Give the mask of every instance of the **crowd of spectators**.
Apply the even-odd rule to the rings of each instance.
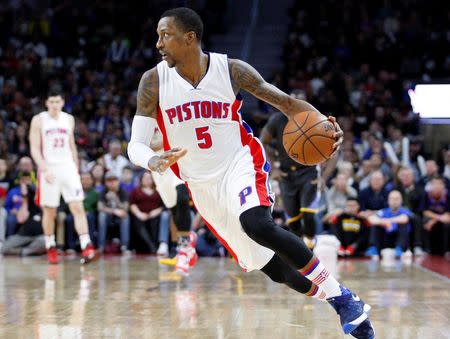
[[[412,112],[407,92],[417,82],[441,81],[450,78],[450,58],[444,47],[448,42],[447,13],[443,13],[440,7],[425,1],[384,1],[380,3],[326,0],[318,2],[296,3],[289,12],[291,19],[288,36],[284,50],[284,69],[274,75],[273,82],[287,91],[310,102],[322,112],[336,115],[346,137],[338,158],[323,164],[322,200],[319,227],[335,233],[341,241],[340,255],[365,254],[378,256],[384,247],[396,248],[397,257],[414,249],[416,254],[422,254],[424,250],[438,255],[450,252],[449,241],[450,198],[449,193],[450,144],[444,144],[436,158],[425,151],[425,143],[420,134],[420,117]]]
[[[289,12],[291,18],[283,59],[285,68],[274,73],[272,83],[313,103],[320,111],[337,116],[346,137],[338,158],[323,164],[320,228],[333,232],[341,239],[341,255],[367,254],[377,255],[384,246],[398,247],[401,253],[413,249],[442,254],[449,251],[449,213],[450,147],[444,144],[436,160],[424,151],[424,141],[419,132],[419,117],[411,111],[407,91],[415,81],[429,81],[450,76],[450,57],[444,53],[448,38],[446,12],[422,0],[384,1],[380,4],[365,2],[327,0],[296,5]],[[62,90],[65,95],[65,110],[76,117],[76,138],[91,237],[104,252],[136,250],[146,252],[156,252],[160,243],[170,242],[171,226],[167,212],[157,195],[150,175],[143,174],[129,164],[125,151],[135,107],[136,88],[141,74],[158,61],[155,49],[157,17],[172,5],[184,5],[182,1],[157,1],[120,3],[106,0],[92,3],[84,1],[66,2],[51,9],[35,7],[33,1],[23,1],[17,6],[0,6],[0,213],[0,240],[3,244],[12,236],[23,231],[23,216],[30,220],[39,218],[21,210],[22,205],[32,206],[22,192],[36,184],[36,170],[29,156],[28,132],[31,116],[43,110],[45,95],[51,89]],[[74,234],[73,220],[63,205],[58,214],[58,242],[69,250],[77,249],[77,238]],[[220,15],[226,1],[208,1],[196,7],[205,20],[205,34],[225,30],[212,19]],[[194,218],[194,226],[201,236],[202,254],[223,255],[224,251],[199,218]],[[275,210],[278,223],[283,224],[282,201]],[[397,241],[400,230],[406,230],[408,237]],[[406,222],[397,213],[409,209]],[[30,237],[38,235],[30,227]]]

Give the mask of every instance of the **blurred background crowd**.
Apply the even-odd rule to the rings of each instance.
[[[282,68],[274,70],[270,81],[285,91],[310,102],[323,113],[335,115],[345,134],[345,141],[338,156],[322,165],[320,182],[321,200],[317,232],[334,232],[343,244],[342,255],[377,255],[385,247],[397,247],[399,256],[410,250],[418,255],[426,252],[442,255],[450,252],[450,144],[442,144],[437,152],[430,152],[421,133],[419,116],[412,111],[407,92],[415,82],[430,82],[450,78],[448,12],[419,0],[385,1],[379,3],[348,1],[339,2],[340,10],[336,12],[337,0],[299,3],[289,10],[290,21],[282,55]],[[28,131],[31,117],[45,109],[44,102],[49,90],[62,90],[65,96],[65,110],[76,118],[76,141],[80,157],[80,168],[92,239],[105,252],[157,252],[161,243],[170,243],[171,225],[169,215],[157,193],[151,176],[132,166],[125,152],[136,105],[136,90],[141,74],[158,62],[155,31],[159,16],[165,9],[174,5],[185,5],[186,1],[131,1],[124,3],[104,0],[95,2],[79,1],[51,2],[42,11],[35,1],[13,1],[0,4],[0,241],[4,244],[11,236],[40,237],[39,228],[29,226],[39,222],[39,210],[30,208],[25,220],[22,206],[26,198],[25,188],[37,184],[36,169],[29,155]],[[205,21],[204,48],[208,50],[212,34],[226,34],[227,26],[222,17],[228,1],[187,1]],[[58,214],[58,242],[61,248],[70,252],[78,249],[72,218],[63,205]],[[198,251],[200,255],[224,255],[225,251],[197,216],[193,226],[200,235]],[[245,117],[258,135],[272,109],[261,103],[258,110],[244,112]],[[146,209],[150,216],[145,226],[136,222],[136,207]],[[151,199],[142,207],[136,198],[143,189],[151,192]],[[275,212],[281,226],[285,220],[282,201],[278,200]],[[112,205],[124,211],[119,215],[107,216],[103,208]],[[6,253],[17,253],[9,246],[3,246]],[[407,215],[407,221],[392,218]]]

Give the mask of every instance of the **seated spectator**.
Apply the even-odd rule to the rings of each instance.
[[[92,174],[90,172],[81,174],[81,181],[84,193],[84,198],[83,203],[87,218],[90,238],[94,245],[97,246],[97,233],[96,229],[97,221],[97,207],[99,198],[99,194],[97,192],[93,187],[94,181]],[[68,214],[66,221],[67,228],[66,235],[66,244],[67,249],[75,250],[79,238],[77,233],[76,233],[73,216],[72,214]]]
[[[129,200],[130,208],[132,219],[132,224],[141,238],[146,243],[147,248],[151,253],[155,253],[157,250],[158,235],[160,222],[160,216],[163,210],[163,203],[156,189],[151,173],[147,171],[141,176],[140,185],[131,192]]]
[[[423,255],[423,228],[421,219],[421,215],[418,214],[420,210],[422,198],[423,200],[423,189],[415,184],[415,178],[413,169],[409,167],[402,167],[398,173],[399,184],[394,188],[402,194],[403,205],[413,213],[410,220],[413,228],[412,234],[411,244],[413,244],[415,255]]]
[[[31,172],[19,172],[18,177],[19,185],[14,187],[9,190],[6,198],[4,207],[5,207],[7,214],[6,238],[16,232],[17,220],[17,214],[21,206],[23,201],[23,197],[21,191],[21,185],[31,185],[32,181]]]
[[[355,178],[358,184],[359,191],[365,189],[370,186],[370,175],[372,171],[372,164],[370,160],[363,160],[359,169],[355,175]]]
[[[450,149],[449,149],[445,151],[444,158],[444,162],[443,177],[447,179],[448,180],[450,180]]]
[[[434,160],[427,160],[425,163],[426,170],[426,174],[420,179],[418,185],[422,187],[424,190],[428,190],[427,185],[432,179],[438,176],[439,176],[439,167],[436,161]],[[444,177],[442,179],[447,189],[450,189],[450,180],[449,180]]]
[[[105,247],[108,228],[117,224],[120,226],[120,236],[121,250],[122,254],[127,255],[131,253],[129,250],[130,222],[128,211],[128,195],[121,189],[118,176],[113,172],[107,172],[105,175],[105,190],[101,195],[98,204],[98,209],[99,213],[98,218],[98,230],[99,234],[98,245],[98,251],[103,252]]]
[[[134,178],[134,173],[132,168],[128,166],[123,168],[122,174],[120,182],[120,187],[129,194],[136,188],[136,186]]]
[[[32,159],[28,156],[24,156],[19,159],[17,166],[17,172],[12,174],[12,181],[10,187],[19,184],[18,179],[19,181],[19,173],[24,172],[30,173],[30,176],[33,184],[36,185],[37,183],[37,176],[35,171],[34,171]]]
[[[333,182],[333,186],[326,192],[326,196],[328,212],[323,219],[325,223],[326,222],[330,222],[332,218],[339,215],[345,210],[346,204],[348,198],[357,198],[357,191],[352,187],[348,183],[348,177],[344,174],[338,174],[335,178]]]
[[[387,202],[388,192],[385,186],[385,181],[383,173],[380,171],[373,171],[370,176],[370,186],[360,191],[359,196],[359,200],[361,212],[361,215],[366,218],[387,206]]]
[[[7,193],[10,186],[10,179],[8,173],[8,169],[7,164],[5,159],[0,159],[0,205],[3,205],[3,203],[6,198]]]
[[[94,180],[94,184],[93,186],[96,192],[100,194],[103,193],[105,188],[104,183],[104,174],[105,170],[102,164],[95,164],[92,169],[91,172],[92,176]]]
[[[369,231],[366,219],[359,216],[359,203],[356,197],[349,197],[346,202],[346,206],[342,212],[331,217],[332,230],[340,242],[341,244],[338,253],[341,256],[351,256],[363,254],[367,247]]]
[[[104,155],[103,158],[106,170],[112,172],[119,178],[121,178],[123,169],[128,166],[130,166],[130,163],[127,158],[122,155],[122,148],[121,144],[119,140],[112,140],[109,144],[109,152]]]
[[[370,231],[370,246],[366,253],[367,256],[378,256],[383,248],[395,248],[396,257],[401,257],[408,248],[409,240],[409,235],[410,219],[412,214],[410,210],[402,206],[402,197],[399,191],[394,190],[389,193],[388,200],[388,207],[384,208],[369,216],[368,220],[371,226]]]
[[[23,200],[16,214],[17,218],[18,232],[12,235],[5,241],[1,252],[6,255],[20,255],[24,256],[33,255],[40,255],[46,253],[45,240],[42,230],[41,221],[41,211],[34,201],[35,188],[31,183],[31,178],[28,173],[22,173],[21,183],[19,187]],[[26,174],[29,178],[29,183],[25,183],[23,179]]]
[[[428,191],[424,194],[421,206],[424,220],[425,242],[427,245],[427,249],[432,254],[442,255],[446,253],[450,252],[449,244],[450,222],[450,196],[448,191],[445,186],[444,179],[437,177],[430,180]]]

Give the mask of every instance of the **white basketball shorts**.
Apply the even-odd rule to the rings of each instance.
[[[248,209],[258,206],[272,206],[273,199],[268,178],[269,167],[262,149],[252,154],[246,146],[233,161],[223,177],[203,183],[188,183],[193,201],[198,211],[202,216],[210,229],[228,250],[243,269],[249,271],[262,268],[270,261],[274,254],[272,250],[257,243],[245,233],[240,223],[239,216]]]
[[[36,203],[44,207],[51,207],[55,208],[59,206],[61,195],[63,196],[65,202],[68,203],[75,201],[83,201],[84,195],[79,174],[75,164],[64,164],[60,165],[52,165],[48,166],[48,170],[54,175],[54,183],[49,183],[42,174],[38,174],[38,186],[36,194]]]

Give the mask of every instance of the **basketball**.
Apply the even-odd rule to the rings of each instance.
[[[283,146],[290,157],[297,162],[301,164],[310,166],[319,164],[330,158],[333,152],[333,145],[337,140],[332,136],[336,131],[334,125],[322,113],[315,111],[298,112],[294,117],[289,120],[283,131]]]

